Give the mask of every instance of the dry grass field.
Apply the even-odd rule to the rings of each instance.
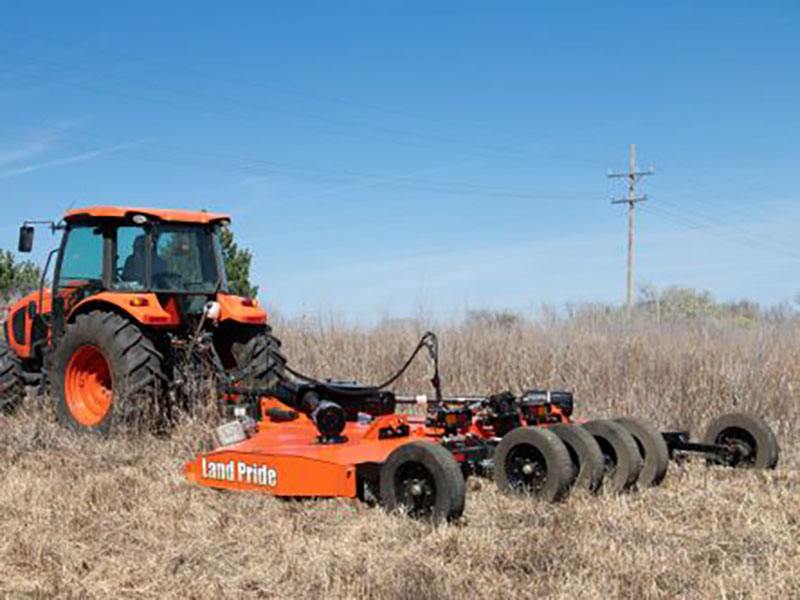
[[[708,469],[701,462],[672,466],[663,487],[616,497],[575,496],[556,506],[500,496],[488,481],[470,481],[464,520],[436,529],[350,501],[283,501],[259,495],[222,493],[188,486],[182,477],[182,466],[209,437],[211,424],[187,418],[169,435],[103,439],[73,436],[56,425],[47,404],[31,398],[17,415],[0,418],[0,594],[12,597],[241,597],[497,598],[506,597],[790,598],[800,596],[800,452],[800,323],[699,320],[659,324],[645,319],[629,323],[592,314],[573,319],[530,322],[484,321],[438,327],[447,393],[487,392],[536,386],[568,388],[575,392],[580,417],[637,413],[664,427],[686,426],[699,434],[713,415],[738,408],[764,414],[776,429],[783,452],[778,470],[770,473]],[[275,326],[293,365],[309,373],[378,380],[400,363],[424,330],[421,324],[403,323],[363,330],[317,321],[298,321]],[[423,360],[397,386],[403,391],[426,390],[428,372]]]

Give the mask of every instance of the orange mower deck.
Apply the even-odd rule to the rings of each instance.
[[[424,425],[410,421],[407,415],[389,415],[378,417],[369,423],[349,422],[343,433],[346,443],[320,443],[316,426],[307,416],[300,414],[292,422],[274,422],[267,418],[258,423],[258,431],[246,440],[200,455],[186,466],[188,479],[200,485],[222,489],[259,491],[285,497],[357,497],[356,467],[367,463],[382,464],[395,449],[410,442],[428,439],[432,444],[437,440],[427,434]],[[381,439],[381,431],[395,431],[405,425],[411,425],[408,435]]]

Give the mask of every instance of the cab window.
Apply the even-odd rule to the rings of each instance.
[[[147,246],[149,242],[147,232],[142,226],[118,226],[116,236],[116,253],[112,283],[113,289],[126,290],[143,290],[147,288],[146,275],[146,266]]]
[[[103,272],[103,239],[102,230],[96,226],[84,225],[80,225],[69,228],[63,252],[59,278],[59,287],[82,287],[92,283],[101,285]]]
[[[208,293],[214,291],[218,281],[215,247],[210,230],[194,225],[170,224],[159,226],[156,232],[156,239],[151,257],[153,286],[158,291]]]

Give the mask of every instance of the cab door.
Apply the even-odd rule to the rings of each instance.
[[[53,286],[53,315],[52,320],[55,333],[60,335],[66,324],[67,316],[78,303],[88,297],[107,289],[109,277],[108,263],[111,249],[109,228],[97,222],[71,223],[65,232],[58,261],[56,267]]]

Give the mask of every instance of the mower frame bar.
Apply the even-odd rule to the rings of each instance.
[[[488,400],[488,396],[462,396],[444,397],[440,400],[422,394],[415,396],[407,396],[401,395],[395,396],[395,400],[398,405],[415,405],[442,404],[470,404],[482,402]]]
[[[726,463],[730,462],[734,457],[734,452],[726,446],[715,444],[711,444],[696,442],[691,442],[689,431],[670,431],[661,433],[666,443],[671,458],[675,458],[675,453],[694,453],[706,455],[709,459]]]

